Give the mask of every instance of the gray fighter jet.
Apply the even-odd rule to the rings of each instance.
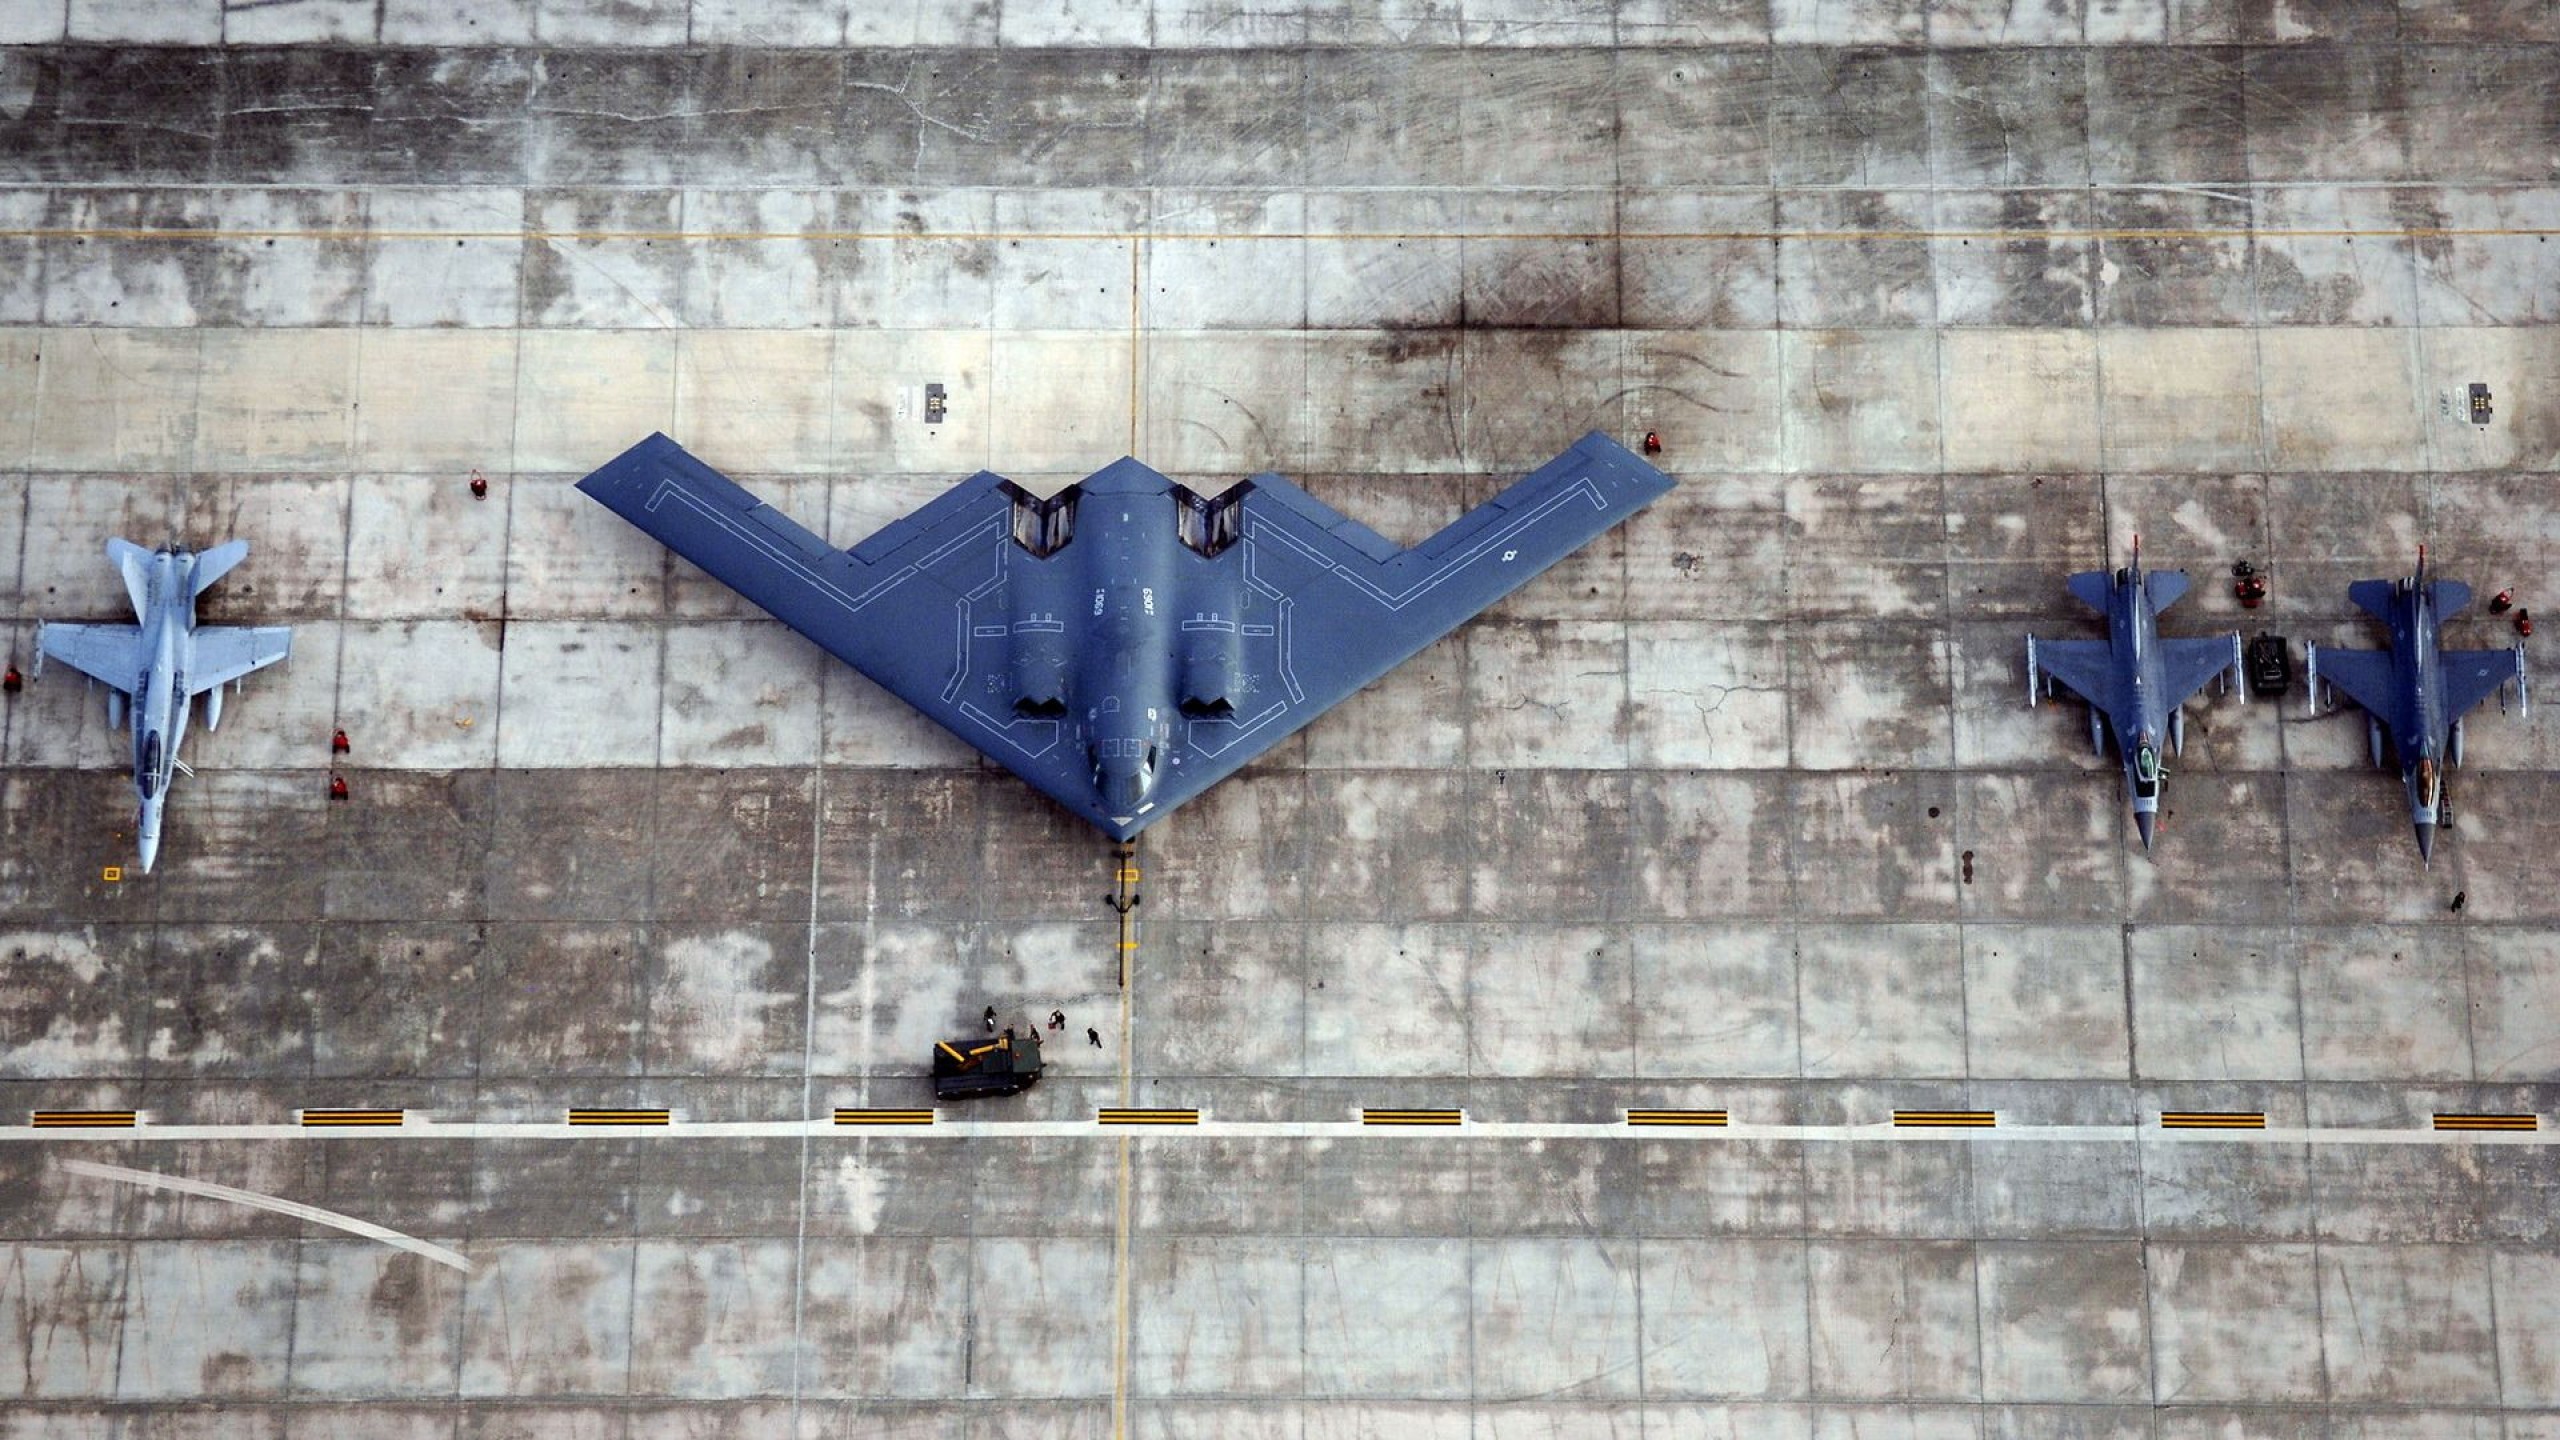
[[[205,728],[215,730],[221,714],[221,687],[289,655],[290,628],[198,628],[195,617],[195,599],[248,555],[247,543],[236,540],[199,553],[171,545],[152,552],[122,539],[110,539],[105,551],[124,581],[139,625],[45,624],[38,629],[39,657],[58,661],[110,686],[106,713],[111,730],[131,722],[133,782],[139,803],[136,825],[139,870],[152,869],[161,838],[163,809],[173,771],[184,768],[178,757],[194,696],[205,695]]]
[[[2515,683],[2520,713],[2529,714],[2528,672],[2521,643],[2508,650],[2448,651],[2441,649],[2441,625],[2468,605],[2473,591],[2460,581],[2428,581],[2424,547],[2420,548],[2416,571],[2400,580],[2368,579],[2350,584],[2349,599],[2389,627],[2389,651],[2339,650],[2305,644],[2309,711],[2319,713],[2324,683],[2365,711],[2372,764],[2381,767],[2386,736],[2398,757],[2422,861],[2429,861],[2444,805],[2444,762],[2462,764],[2465,714],[2490,696]]]
[[[2183,703],[2218,677],[2226,676],[2246,701],[2240,634],[2198,639],[2161,638],[2157,630],[2158,615],[2188,592],[2189,580],[2183,571],[2143,572],[2137,536],[2130,565],[2112,572],[2082,572],[2068,577],[2070,592],[2108,617],[2108,638],[2103,641],[2056,641],[2027,636],[2028,698],[2031,706],[2058,683],[2088,702],[2092,748],[2104,755],[2109,730],[2115,737],[2138,831],[2146,851],[2152,846],[2163,778],[2162,745],[2182,755],[2185,727]]]
[[[1127,839],[1669,489],[1670,477],[1596,432],[1411,550],[1399,547],[1271,473],[1205,497],[1126,457],[1045,499],[985,471],[845,551],[831,546],[658,434],[581,480],[579,488],[1114,838]]]

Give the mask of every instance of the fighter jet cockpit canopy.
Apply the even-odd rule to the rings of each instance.
[[[2155,746],[2146,743],[2137,748],[2134,764],[2134,776],[2137,795],[2146,798],[2156,796],[2161,775],[2158,753]]]

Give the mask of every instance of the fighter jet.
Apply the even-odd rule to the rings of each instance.
[[[2445,801],[2443,763],[2462,764],[2465,714],[2490,696],[2515,683],[2521,714],[2529,714],[2528,674],[2521,642],[2509,650],[2447,651],[2441,649],[2441,625],[2468,605],[2473,591],[2460,581],[2428,581],[2424,548],[2420,547],[2416,571],[2400,580],[2367,579],[2349,585],[2349,598],[2388,627],[2391,648],[2386,652],[2305,646],[2309,713],[2320,713],[2323,683],[2365,711],[2372,764],[2381,767],[2386,736],[2398,757],[2422,862],[2429,860]]]
[[[2031,707],[2058,683],[2088,702],[2092,749],[2105,755],[2108,731],[2114,733],[2136,824],[2145,851],[2152,847],[2164,770],[2160,752],[2164,739],[2172,753],[2183,754],[2185,701],[2218,677],[2226,676],[2246,701],[2240,634],[2198,639],[2161,638],[2157,617],[2186,593],[2190,583],[2184,571],[2143,572],[2137,536],[2130,565],[2112,572],[2081,572],[2067,578],[2069,591],[2108,618],[2106,641],[2056,641],[2027,636],[2028,699]]]
[[[236,540],[199,553],[169,544],[153,552],[121,539],[109,539],[105,554],[122,576],[139,625],[45,624],[38,629],[39,654],[108,684],[107,715],[110,730],[131,725],[133,782],[139,803],[136,825],[139,870],[147,873],[153,868],[161,839],[163,811],[173,771],[186,768],[178,757],[194,696],[205,696],[205,729],[215,730],[221,714],[222,686],[288,656],[291,632],[287,627],[198,628],[195,616],[196,598],[246,557],[248,545]]]
[[[657,433],[579,482],[579,488],[1115,839],[1126,840],[1669,489],[1669,477],[1597,432],[1417,546],[1403,549],[1267,472],[1206,497],[1127,457],[1045,499],[984,471],[847,550],[837,550]]]

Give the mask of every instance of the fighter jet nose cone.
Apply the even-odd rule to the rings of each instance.
[[[2153,847],[2156,819],[2156,813],[2148,811],[2140,811],[2135,814],[2135,821],[2143,847],[2149,852]]]
[[[138,871],[144,874],[150,873],[155,863],[159,837],[155,835],[147,835],[141,838],[138,847]]]
[[[2433,846],[2437,828],[2434,822],[2422,821],[2415,825],[2416,838],[2423,862],[2431,862]]]

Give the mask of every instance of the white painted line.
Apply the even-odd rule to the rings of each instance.
[[[286,1215],[375,1240],[458,1270],[469,1271],[469,1261],[460,1253],[351,1216],[286,1199],[208,1182],[74,1159],[60,1162],[62,1168],[74,1174],[152,1189],[186,1193]]]
[[[839,1126],[829,1116],[803,1121],[687,1122],[673,1125],[597,1126],[555,1122],[436,1122],[413,1111],[400,1129],[353,1127],[306,1128],[298,1124],[150,1125],[114,1132],[114,1141],[296,1141],[310,1143],[376,1143],[425,1140],[545,1141],[641,1140],[664,1144],[693,1140],[794,1139],[949,1141],[996,1138],[1090,1139],[1122,1135],[1145,1142],[1209,1138],[1413,1141],[1562,1140],[1711,1144],[1739,1140],[1810,1143],[2005,1144],[2550,1146],[2560,1143],[2560,1126],[2530,1131],[2435,1130],[2431,1128],[2275,1127],[2260,1129],[2161,1128],[2154,1125],[2002,1125],[1998,1127],[1899,1127],[1888,1121],[1854,1125],[1629,1126],[1623,1122],[1485,1122],[1427,1126],[1370,1125],[1357,1121],[1202,1121],[1182,1126],[1097,1127],[1093,1120],[955,1121],[945,1111],[929,1126]],[[99,1143],[95,1130],[0,1126],[0,1142]]]

